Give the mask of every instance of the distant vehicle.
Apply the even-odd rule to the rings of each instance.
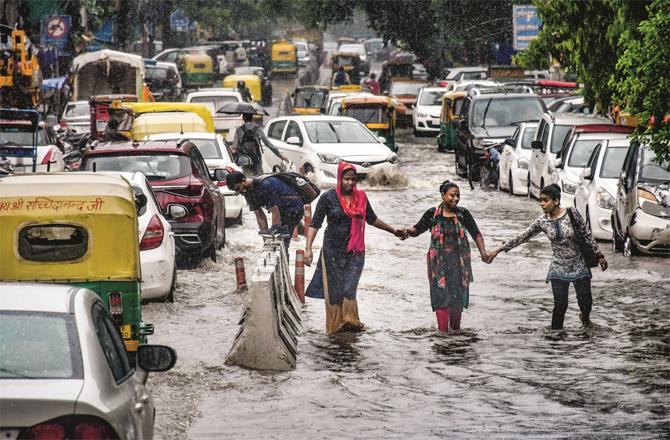
[[[575,113],[588,114],[592,113],[590,108],[586,105],[582,96],[569,96],[551,100],[547,105],[548,110],[557,113]]]
[[[473,88],[494,88],[502,85],[499,82],[486,80],[461,80],[452,82],[446,81],[448,84],[446,87],[448,91],[465,91],[469,90]],[[446,83],[444,81],[440,81],[439,84]]]
[[[352,92],[330,91],[326,105],[326,115],[333,116],[340,116],[341,101],[345,98],[351,98],[355,97],[357,98],[372,97],[377,96],[371,93],[358,91],[359,92]]]
[[[338,164],[343,161],[353,164],[360,179],[365,179],[369,172],[380,169],[393,170],[398,169],[398,157],[367,128],[360,122],[352,118],[315,115],[304,115],[275,118],[269,121],[265,128],[266,134],[277,148],[294,164],[305,171],[317,185],[332,187],[336,185]],[[271,171],[280,165],[273,154],[268,154],[266,149],[264,156],[264,168]]]
[[[415,136],[422,135],[435,135],[439,134],[440,128],[440,114],[442,101],[442,97],[447,90],[440,87],[423,87],[420,91],[417,100],[416,106],[412,116],[413,118],[413,128]]]
[[[201,91],[190,92],[185,98],[185,102],[192,103],[202,104],[206,105],[211,114],[214,123],[215,131],[225,137],[228,141],[232,142],[236,128],[243,125],[242,115],[236,115],[217,113],[217,111],[224,104],[228,102],[242,102],[242,98],[239,92],[234,89],[212,89]]]
[[[384,42],[382,38],[374,38],[365,40],[364,44],[370,61],[383,61],[388,58],[389,51],[384,48]]]
[[[616,200],[612,215],[614,251],[623,251],[624,255],[632,256],[640,253],[670,255],[670,173],[670,163],[661,163],[653,151],[648,146],[633,142],[629,148],[618,180]]]
[[[91,290],[71,286],[24,283],[0,283],[0,336],[3,354],[0,358],[0,400],[2,407],[0,430],[5,438],[68,438],[125,439],[154,437],[155,407],[147,383],[148,372],[162,372],[171,369],[176,361],[176,353],[171,347],[143,344],[137,350],[137,370],[127,355],[122,338],[113,319],[98,295]]]
[[[464,80],[485,80],[488,76],[488,68],[481,66],[475,66],[473,67],[459,67],[446,69],[444,73],[445,79],[439,82],[439,87],[448,87],[452,82],[456,82]]]
[[[241,171],[240,167],[234,163],[232,152],[220,134],[207,133],[201,132],[186,132],[184,133],[165,133],[151,136],[149,140],[160,140],[181,141],[186,139],[195,144],[198,148],[204,159],[210,174],[214,175],[216,169],[225,169],[229,172],[234,171]],[[244,203],[244,197],[229,189],[226,185],[226,180],[215,181],[225,200],[225,215],[228,225],[228,219],[230,219],[230,223],[242,224],[242,210]]]
[[[257,66],[244,66],[242,67],[236,67],[233,72],[233,75],[248,75],[253,74],[258,76],[261,80],[261,93],[262,101],[264,106],[272,106],[272,84],[271,79],[269,75],[263,67]]]
[[[209,173],[206,163],[194,142],[180,142],[136,141],[101,144],[83,154],[81,170],[143,172],[149,181],[162,209],[171,225],[175,236],[178,258],[194,261],[206,256],[216,261],[216,251],[225,245],[225,201]]]
[[[528,79],[534,79],[538,80],[543,79],[549,80],[550,79],[550,75],[548,70],[526,70],[524,73],[524,77]]]
[[[157,101],[180,101],[181,99],[183,86],[180,73],[175,63],[161,62],[150,60],[145,60],[145,76],[144,80]]]
[[[63,159],[63,153],[56,145],[56,141],[49,129],[44,122],[39,122],[35,128],[30,124],[25,124],[26,120],[18,118],[21,114],[33,111],[11,110],[3,110],[3,116],[0,120],[0,157],[6,157],[12,167],[15,174],[32,173],[33,169],[33,154],[36,153],[36,172],[55,172],[65,170],[65,163]],[[32,147],[36,144],[36,150]]]
[[[428,73],[424,65],[419,63],[414,63],[413,65],[414,69],[413,74],[413,79],[423,81],[427,81],[428,79]]]
[[[499,186],[501,190],[505,190],[514,195],[527,195],[527,185],[528,169],[532,149],[531,143],[534,138],[538,123],[536,122],[522,122],[511,137],[506,139],[499,166]]]
[[[574,199],[574,204],[586,221],[595,239],[612,241],[612,211],[615,205],[617,189],[617,183],[630,143],[629,139],[617,139],[604,142],[596,147],[588,161],[586,168],[582,171]]]
[[[310,51],[307,42],[303,41],[295,41],[293,42],[296,47],[297,51],[298,63],[300,67],[304,67],[308,65],[311,59],[310,55]]]
[[[338,49],[339,52],[350,53],[356,53],[359,55],[360,63],[360,74],[363,76],[368,76],[370,73],[370,62],[368,59],[367,52],[364,45],[359,43],[355,43],[353,44],[342,44]]]
[[[75,101],[67,103],[60,125],[67,129],[77,133],[90,133],[90,106],[88,101]]]
[[[412,124],[414,109],[416,105],[418,95],[421,89],[428,84],[424,82],[418,81],[394,80],[391,84],[388,93],[389,96],[405,105],[407,107],[407,111],[403,114],[399,115],[398,121],[400,125],[410,126]]]

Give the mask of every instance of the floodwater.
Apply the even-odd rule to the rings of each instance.
[[[472,241],[474,281],[471,285],[471,306],[464,312],[461,332],[439,334],[430,304],[425,262],[429,234],[403,242],[368,225],[366,265],[358,290],[360,316],[367,326],[366,332],[330,337],[325,334],[324,302],[307,297],[295,371],[269,374],[223,364],[236,334],[246,295],[235,292],[233,257],[241,255],[249,262],[261,247],[252,213],[245,213],[244,226],[228,229],[229,246],[220,253],[218,263],[205,262],[195,269],[180,271],[175,304],[148,304],[144,309],[145,321],[155,323],[156,331],[150,342],[170,344],[180,355],[174,370],[150,377],[157,409],[156,438],[376,439],[487,438],[613,438],[670,439],[670,264],[669,259],[612,255],[609,242],[600,244],[611,265],[607,271],[594,270],[592,329],[582,329],[573,289],[563,334],[548,331],[553,300],[545,278],[551,255],[548,241],[544,236],[497,258],[491,266],[480,262]],[[453,155],[436,153],[434,138],[416,140],[406,131],[399,135],[401,165],[408,182],[406,188],[368,188],[367,195],[378,216],[394,226],[412,226],[425,210],[439,203],[438,185],[443,179],[454,178]],[[462,204],[472,212],[490,250],[517,233],[541,213],[537,202],[493,191],[470,190],[466,182],[461,182]],[[291,252],[305,245],[303,240],[293,241]],[[307,282],[314,271],[308,268]]]

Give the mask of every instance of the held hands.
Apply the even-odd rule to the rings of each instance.
[[[304,264],[308,266],[311,266],[313,259],[313,253],[311,249],[306,249],[304,253]]]
[[[400,229],[395,229],[393,233],[394,235],[402,240],[406,240],[410,235],[411,229],[407,228],[398,228]]]
[[[607,270],[608,266],[608,263],[604,256],[603,256],[599,258],[598,263],[600,266],[602,271],[603,271]]]

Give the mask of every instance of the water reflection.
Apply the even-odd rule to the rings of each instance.
[[[437,331],[431,339],[435,340],[431,347],[437,361],[450,365],[456,365],[465,366],[475,362],[479,359],[476,344],[479,340],[475,331],[467,329],[461,329],[463,330],[444,333]]]

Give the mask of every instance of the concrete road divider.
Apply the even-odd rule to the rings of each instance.
[[[298,335],[302,329],[301,318],[301,303],[292,285],[288,260],[284,251],[281,236],[265,237],[266,242],[248,283],[248,301],[240,322],[241,327],[227,356],[226,364],[261,370],[276,370],[280,371],[294,369],[296,362]]]

